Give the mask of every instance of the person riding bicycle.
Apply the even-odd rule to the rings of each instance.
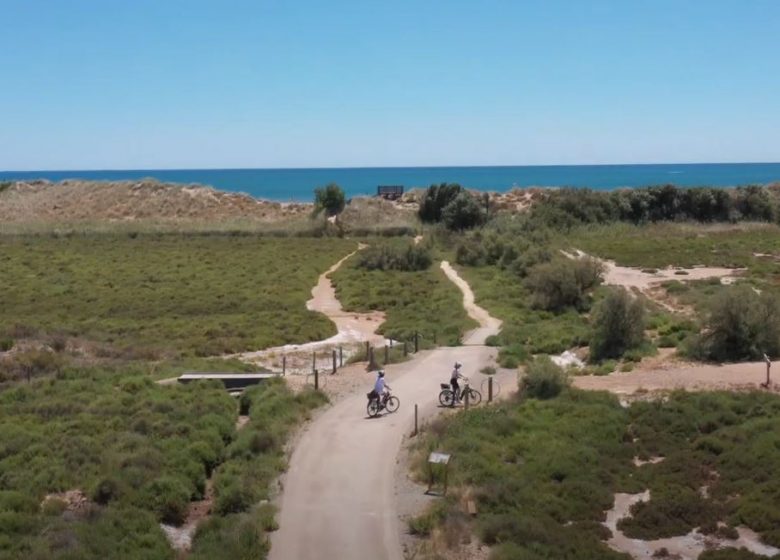
[[[376,399],[380,407],[384,407],[385,404],[389,395],[390,387],[385,384],[385,380],[384,378],[385,374],[384,370],[379,370],[373,391],[373,398]]]
[[[461,374],[460,371],[462,364],[458,362],[455,362],[453,371],[452,371],[450,383],[452,387],[453,393],[452,406],[459,400],[460,393],[460,389],[458,379],[466,379],[466,377]]]

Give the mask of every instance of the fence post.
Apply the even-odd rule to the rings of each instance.
[[[319,388],[319,379],[318,370],[316,369],[314,369],[314,386],[315,390],[318,390]]]
[[[408,354],[408,348],[407,343],[405,340],[403,343],[403,354],[405,358]]]
[[[286,356],[287,355],[283,356],[282,368],[283,370],[283,376],[286,375]]]
[[[419,405],[415,404],[414,409],[414,431],[413,436],[417,436],[418,434],[418,406]]]
[[[332,351],[332,374],[335,374],[337,369],[337,356],[336,351],[334,348]]]
[[[437,334],[435,330],[433,333],[433,344],[436,345],[437,343]]]
[[[384,352],[384,363],[385,365],[388,363],[389,359],[389,349],[388,345],[385,345]]]
[[[341,346],[339,346],[339,367],[343,367],[343,347]]]
[[[316,370],[316,351],[313,351],[312,356],[312,370]]]
[[[469,401],[470,389],[467,389],[465,395],[465,410],[468,410],[469,408]]]
[[[415,332],[414,339],[414,351],[416,354],[419,350],[419,334],[416,330]]]
[[[369,359],[370,345],[369,341],[366,341],[365,344],[365,355],[367,360]]]
[[[492,376],[488,378],[488,403],[492,402],[493,398],[493,378]]]

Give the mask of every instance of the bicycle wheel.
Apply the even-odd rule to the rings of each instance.
[[[385,406],[388,412],[391,413],[397,411],[400,405],[400,400],[394,396],[390,396]]]
[[[451,390],[445,389],[440,392],[439,397],[439,401],[441,405],[446,406],[451,406],[454,396]]]
[[[378,402],[374,398],[367,404],[367,413],[369,417],[376,417],[380,411]]]
[[[474,389],[470,389],[469,396],[470,405],[477,405],[481,403],[482,397],[481,393]]]

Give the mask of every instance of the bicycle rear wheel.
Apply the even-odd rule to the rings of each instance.
[[[388,412],[392,413],[399,409],[400,404],[400,400],[394,396],[390,396],[385,406]]]
[[[374,398],[367,404],[367,413],[369,417],[375,417],[379,414],[380,410],[378,402]]]
[[[445,389],[440,392],[439,397],[439,401],[441,405],[446,406],[451,406],[453,402],[454,396],[451,390]]]

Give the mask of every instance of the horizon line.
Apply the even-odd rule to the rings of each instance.
[[[712,165],[779,165],[780,161],[733,161],[729,162],[668,162],[634,163],[548,164],[508,164],[490,165],[486,164],[470,165],[398,165],[382,166],[378,165],[356,166],[271,167],[169,167],[132,168],[54,169],[0,170],[1,174],[24,173],[95,172],[129,172],[148,171],[152,172],[161,171],[167,172],[176,171],[290,171],[313,170],[354,170],[377,169],[462,169],[485,168],[534,168],[557,167],[616,167],[639,166],[689,166]]]

